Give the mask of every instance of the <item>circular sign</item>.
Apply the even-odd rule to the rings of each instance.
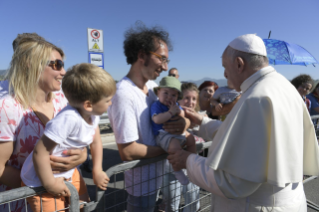
[[[99,31],[95,30],[93,30],[91,31],[91,35],[94,39],[98,39],[100,36],[100,35]]]

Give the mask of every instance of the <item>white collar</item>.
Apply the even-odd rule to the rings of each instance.
[[[273,72],[277,72],[276,71],[272,66],[268,66],[261,69],[252,75],[243,82],[240,87],[242,92],[244,93],[245,92],[254,84],[260,79],[266,75]]]

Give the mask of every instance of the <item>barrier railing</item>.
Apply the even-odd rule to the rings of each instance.
[[[27,198],[32,196],[39,195],[40,197],[41,207],[41,211],[43,211],[42,206],[42,200],[41,195],[46,192],[44,188],[42,187],[32,188],[26,187],[22,187],[20,188],[14,189],[6,191],[0,193],[0,205],[5,204],[9,205],[8,206],[8,212],[13,212],[10,207],[10,203],[16,201],[24,199],[25,203],[25,211],[28,211],[27,202]],[[79,212],[79,208],[80,206],[78,193],[76,189],[71,183],[67,182],[65,182],[71,193],[70,202],[68,206],[64,208],[55,208],[55,212],[64,210],[68,209],[69,212]]]

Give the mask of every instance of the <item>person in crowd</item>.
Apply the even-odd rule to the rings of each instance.
[[[207,114],[208,117],[215,119],[219,119],[219,116],[212,116],[211,112],[212,108],[210,104],[211,100],[212,97],[214,93],[218,88],[219,87],[218,84],[212,81],[205,81],[198,87],[199,91],[199,105],[201,113]]]
[[[242,92],[237,92],[231,84],[227,84],[229,85],[224,87],[219,87],[219,89],[215,91],[214,95],[212,97],[210,104],[214,107],[217,112],[220,112],[223,108],[224,105],[232,103],[241,93]],[[223,115],[219,118],[223,121],[225,120],[226,116],[227,115]],[[230,83],[229,80],[228,83]]]
[[[112,128],[114,132],[120,156],[123,161],[129,161],[138,159],[154,157],[163,154],[164,150],[156,145],[155,138],[153,134],[150,116],[150,105],[158,99],[152,88],[157,87],[154,81],[162,72],[167,70],[168,58],[168,53],[171,46],[168,33],[158,27],[149,28],[143,25],[139,25],[134,28],[129,29],[125,34],[124,49],[127,63],[131,65],[129,72],[124,78],[117,83],[117,91],[112,100],[112,104],[109,109],[108,113]],[[157,163],[132,169],[125,172],[125,183],[128,194],[127,203],[127,211],[153,211],[154,209],[158,190],[161,185],[162,180],[161,176],[163,167],[159,167],[161,163]],[[167,128],[173,129],[175,134],[181,134],[189,127],[190,123],[189,119],[177,117],[173,126]]]
[[[25,37],[19,41],[14,53],[5,81],[2,82],[0,89],[0,103],[1,101],[0,117],[0,192],[16,188],[21,186],[20,170],[25,160],[32,151],[36,143],[42,137],[46,123],[55,116],[66,106],[67,101],[64,95],[60,90],[61,82],[65,74],[63,59],[65,54],[61,49],[46,41],[39,39]],[[79,165],[84,162],[87,156],[86,152],[79,149],[73,149],[64,152],[65,157],[50,156],[52,170],[56,173],[69,170]],[[10,203],[11,210],[16,211],[25,211],[25,200],[20,200]],[[7,211],[8,204],[0,205],[0,211]],[[81,177],[81,183],[85,183]]]
[[[313,84],[313,86],[309,94],[305,97],[310,100],[310,115],[319,115],[319,80],[316,80]]]
[[[209,134],[213,140],[207,159],[181,149],[169,155],[168,159],[176,169],[186,168],[190,181],[212,193],[212,211],[236,212],[253,211],[271,211],[275,212],[286,211],[307,212],[307,205],[302,183],[303,175],[319,175],[319,151],[313,126],[305,104],[290,82],[268,65],[266,49],[262,39],[254,34],[248,34],[238,37],[229,43],[222,56],[222,63],[225,69],[224,74],[228,81],[232,83],[237,91],[242,91],[242,96],[228,115],[227,119],[222,123],[199,115],[190,109],[185,108],[185,113],[192,121],[200,125],[200,134]]]
[[[313,80],[310,75],[304,74],[300,74],[300,75],[292,79],[291,82],[295,87],[301,96],[305,103],[307,107],[308,111],[310,111],[311,103],[311,102],[306,96],[310,91],[312,87],[313,83]]]
[[[163,130],[163,123],[168,121],[175,116],[180,116],[184,117],[184,112],[177,102],[178,99],[181,94],[181,84],[177,78],[168,76],[161,79],[159,86],[154,88],[154,93],[158,96],[158,100],[154,102],[151,106],[151,114],[153,134],[156,136],[156,144],[166,151],[171,151],[173,152],[182,148],[185,144],[187,147],[187,151],[195,153],[195,142],[194,138],[190,133],[186,131],[181,135],[170,134]],[[182,170],[174,170],[174,174],[176,178],[183,185],[188,185],[189,181]]]
[[[84,63],[74,66],[68,70],[63,79],[62,86],[63,91],[68,101],[68,105],[55,117],[47,123],[43,135],[37,143],[34,149],[24,163],[21,172],[22,185],[32,187],[44,186],[48,193],[27,198],[27,200],[34,212],[60,210],[66,208],[65,197],[72,195],[64,182],[65,178],[72,183],[79,193],[79,199],[89,203],[89,198],[86,185],[80,185],[80,176],[78,172],[74,177],[73,174],[76,168],[63,172],[54,175],[50,166],[50,155],[55,155],[59,157],[63,157],[62,152],[69,149],[83,149],[90,144],[93,163],[93,180],[97,187],[105,191],[109,180],[102,167],[103,149],[101,139],[94,139],[97,131],[99,131],[99,116],[105,112],[111,103],[111,99],[116,91],[116,87],[115,82],[111,76],[101,68],[92,64]]]
[[[174,77],[178,79],[179,78],[179,74],[177,68],[174,67],[170,69],[168,75],[169,76],[170,76]]]

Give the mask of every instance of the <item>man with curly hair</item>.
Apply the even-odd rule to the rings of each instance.
[[[295,87],[301,96],[305,103],[307,107],[308,111],[310,111],[311,103],[311,102],[306,96],[310,91],[312,88],[313,84],[313,80],[310,75],[304,74],[300,74],[300,75],[294,78],[291,82]]]
[[[148,28],[142,24],[128,30],[125,34],[124,49],[127,63],[131,65],[129,72],[124,78],[117,83],[117,91],[112,100],[112,104],[108,111],[110,120],[115,136],[120,156],[123,161],[128,161],[153,157],[163,154],[164,150],[157,146],[152,131],[150,115],[150,106],[158,99],[153,90],[158,85],[153,81],[160,75],[162,71],[167,71],[168,67],[168,52],[172,49],[169,38],[169,34],[165,31],[158,27]],[[162,162],[132,169],[125,172],[125,183],[128,194],[127,205],[127,211],[154,211],[158,189],[161,185],[161,172],[163,169]],[[176,121],[175,134],[181,134],[189,125],[189,120],[180,118]]]

